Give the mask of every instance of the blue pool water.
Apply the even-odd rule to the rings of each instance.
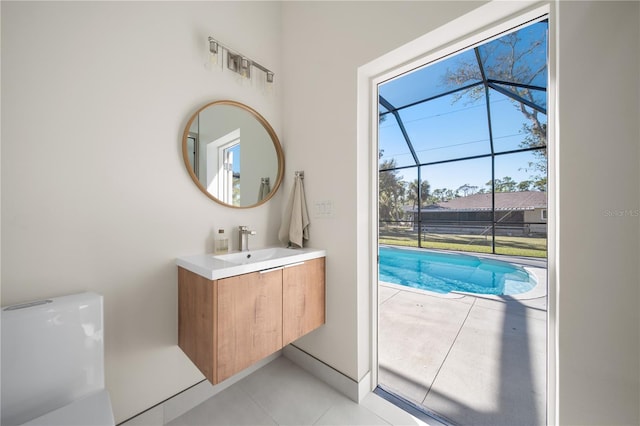
[[[501,261],[464,254],[441,253],[422,249],[403,249],[384,247],[379,247],[379,280],[391,283],[444,294],[452,291],[481,294],[502,295],[510,295],[523,293],[532,289],[537,283],[536,279],[532,276],[522,267]]]

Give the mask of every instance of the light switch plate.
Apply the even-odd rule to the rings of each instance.
[[[317,218],[323,218],[334,217],[334,206],[332,200],[322,200],[324,201],[319,201],[314,204],[314,216]]]

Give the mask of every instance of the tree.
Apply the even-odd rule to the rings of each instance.
[[[517,184],[517,190],[520,191],[529,191],[533,183],[531,180],[524,180],[526,181],[522,181]]]
[[[541,177],[534,181],[533,184],[534,189],[538,191],[545,192],[547,191],[547,178],[545,173],[544,177]]]
[[[382,161],[379,168],[386,171],[379,172],[379,220],[384,221],[395,221],[402,220],[404,213],[403,209],[405,192],[405,187],[404,182],[399,178],[397,170],[393,170],[396,166],[395,159]],[[380,157],[383,155],[381,151]]]
[[[494,184],[495,192],[515,192],[518,187],[518,183],[516,183],[511,177],[507,176],[502,179],[497,178],[494,180]],[[486,184],[489,188],[489,193],[490,191],[492,181],[488,181]]]
[[[406,196],[407,202],[411,204],[414,210],[418,205],[418,179],[416,179],[409,184],[408,189]],[[420,186],[420,197],[421,205],[426,204],[429,198],[430,186],[427,180],[423,180]]]
[[[445,202],[455,198],[459,197],[458,191],[456,191],[446,188],[440,188],[432,191],[429,197],[429,204],[435,204],[441,202]]]
[[[535,91],[525,86],[532,86],[537,77],[547,72],[547,65],[546,60],[537,62],[533,59],[542,57],[533,53],[542,49],[546,49],[546,32],[541,32],[539,37],[523,40],[519,32],[513,32],[482,46],[482,58],[485,75],[490,75],[492,79],[505,82],[509,89],[521,98],[536,104]],[[528,121],[522,125],[522,132],[526,135],[519,145],[523,148],[546,147],[547,143],[547,126],[542,117],[542,113],[511,97],[512,102]],[[461,60],[456,68],[447,72],[444,77],[444,81],[447,87],[453,86],[458,87],[483,79],[475,57],[467,60]],[[539,183],[536,187],[546,189],[547,161],[547,150],[543,149],[532,151],[536,161],[529,162],[526,170],[533,173],[531,179]],[[481,99],[485,93],[484,85],[476,85],[470,88],[456,93],[453,102],[457,102],[464,98],[472,102]],[[519,82],[522,86],[509,85],[509,82]]]
[[[476,193],[479,187],[468,184],[465,184],[461,186],[455,191],[458,193],[462,193],[462,196],[467,197],[465,196],[471,195]]]
[[[446,189],[444,193],[445,202],[452,199],[457,198],[459,197],[458,192],[450,189]]]
[[[432,191],[429,197],[428,203],[431,204],[436,204],[436,203],[444,201],[444,191],[446,191],[446,189],[439,188]]]

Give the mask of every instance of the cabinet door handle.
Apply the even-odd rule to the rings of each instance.
[[[289,264],[284,266],[284,268],[294,267],[295,266],[299,266],[305,264],[305,262],[303,261],[301,262],[300,262]]]
[[[284,267],[282,266],[280,267],[276,267],[259,271],[260,274],[262,274],[284,269]]]

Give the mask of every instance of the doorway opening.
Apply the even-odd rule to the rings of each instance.
[[[382,391],[447,423],[508,425],[545,423],[547,416],[547,191],[548,20],[545,15],[452,54],[378,84],[378,234],[379,248],[378,317],[378,384]]]

